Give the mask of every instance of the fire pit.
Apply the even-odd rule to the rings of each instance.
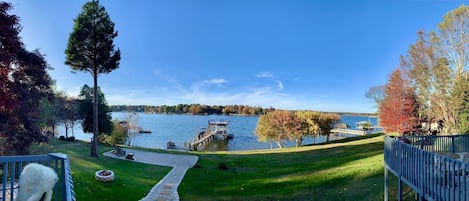
[[[95,173],[95,179],[102,182],[109,182],[114,180],[114,172],[110,170],[100,170]]]

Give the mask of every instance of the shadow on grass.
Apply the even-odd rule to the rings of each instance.
[[[286,152],[279,150],[265,151],[261,153],[246,152],[244,156],[241,151],[235,154],[200,153],[200,167],[189,171],[180,187],[180,195],[183,200],[378,200],[382,199],[383,192],[383,139],[380,134],[352,140],[336,142],[322,145],[316,145],[305,148],[291,149]],[[217,170],[216,166],[222,162],[228,165],[228,171]]]
[[[381,136],[385,137],[384,136],[384,133],[378,133],[376,134],[372,134],[360,136],[354,137],[350,137],[342,139],[330,141],[329,142],[325,142],[313,144],[303,145],[305,146],[309,146],[322,145],[327,144],[342,143],[354,141],[367,139],[376,137]]]

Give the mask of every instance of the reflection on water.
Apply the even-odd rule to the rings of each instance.
[[[214,140],[210,143],[205,145],[203,148],[204,150],[213,151],[228,150],[229,142],[224,140],[220,140],[220,139],[218,140]]]

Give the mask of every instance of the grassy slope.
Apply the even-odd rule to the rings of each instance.
[[[105,157],[101,155],[97,158],[89,156],[90,149],[88,143],[77,142],[73,143],[52,140],[49,144],[37,146],[34,146],[32,152],[35,154],[41,154],[53,152],[59,152],[67,154],[71,162],[71,167],[75,190],[77,200],[98,200],[103,201],[130,200],[138,200],[144,197],[156,183],[168,173],[170,169],[169,167],[163,167],[138,163]],[[101,169],[109,169],[113,170],[116,176],[115,182],[103,183],[99,182],[94,179],[94,173]],[[102,153],[113,149],[107,146],[100,145],[98,150]]]
[[[370,138],[362,140],[310,146],[298,148],[289,148],[277,150],[234,152],[214,152],[200,153],[199,168],[190,169],[179,188],[180,195],[182,200],[383,200],[383,136],[375,136]],[[216,169],[220,162],[225,163],[229,169],[225,171]]]
[[[357,139],[348,139],[333,143],[286,149],[230,152],[196,152],[200,158],[199,162],[200,168],[190,169],[186,175],[178,190],[182,200],[352,200],[383,200],[383,136],[376,135],[367,138]],[[140,200],[171,168],[142,164],[103,157],[95,158],[89,156],[89,143],[71,143],[52,141],[52,144],[33,147],[35,153],[62,152],[68,154],[71,161],[75,190],[78,200]],[[94,180],[94,172],[103,168],[115,170],[117,177],[113,183],[101,183]],[[391,176],[390,200],[395,200],[395,194],[396,178]],[[224,171],[216,169],[221,162],[227,164],[228,170]],[[104,152],[113,148],[100,145],[99,151]]]

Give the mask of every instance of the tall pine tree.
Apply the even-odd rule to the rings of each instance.
[[[111,20],[104,7],[100,5],[98,0],[94,0],[84,5],[81,12],[74,21],[74,25],[73,30],[70,34],[66,50],[65,49],[66,59],[65,64],[69,65],[73,70],[89,72],[93,76],[94,90],[94,103],[93,108],[94,118],[93,135],[90,155],[97,157],[97,138],[99,134],[98,125],[98,83],[97,79],[100,74],[106,74],[118,68],[120,59],[121,58],[119,49],[115,49],[113,41],[116,36],[117,38],[117,31],[114,30],[114,24]]]

